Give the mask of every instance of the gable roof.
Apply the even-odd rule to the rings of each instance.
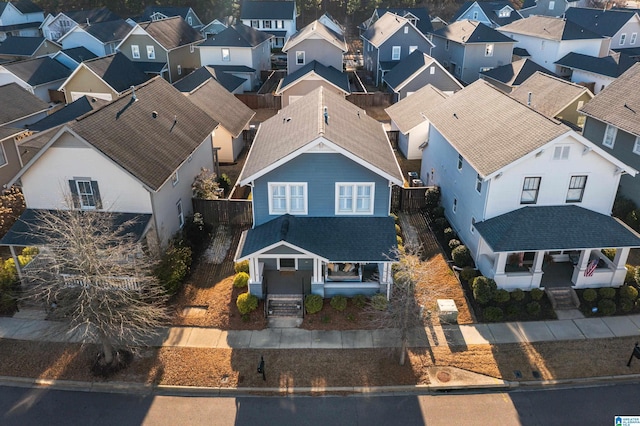
[[[286,52],[304,40],[311,38],[318,39],[316,38],[321,38],[338,48],[343,52],[347,52],[348,50],[344,35],[337,33],[317,20],[311,23],[288,38],[281,51]]]
[[[89,24],[83,23],[77,26],[85,31],[101,42],[104,43],[112,42],[121,40],[131,31],[132,27],[125,20],[120,19]],[[76,28],[74,28],[58,40],[62,40],[70,34]]]
[[[399,16],[411,18],[412,16],[418,19],[417,23],[415,24],[416,28],[424,34],[432,32],[433,28],[429,11],[427,7],[415,7],[413,8],[377,8],[374,13],[380,16],[384,15],[386,12],[390,12]]]
[[[371,168],[400,186],[404,180],[388,139],[380,122],[366,115],[365,111],[360,109],[340,96],[321,86],[295,102],[280,110],[278,114],[262,123],[256,135],[240,177],[241,185],[245,185],[275,167],[300,153],[307,146],[322,137],[366,167]],[[328,114],[328,125],[323,117],[323,111],[326,106]]]
[[[529,94],[531,94],[531,102],[530,107],[550,118],[554,117],[561,113],[565,108],[582,96],[586,94],[591,98],[594,97],[586,87],[575,84],[557,77],[553,77],[545,73],[537,72],[511,92],[510,96],[522,103],[527,104],[529,99]]]
[[[465,20],[456,21],[434,32],[434,35],[462,44],[479,43],[516,43],[516,41],[508,37],[496,30],[478,21]]]
[[[29,0],[19,0],[17,1],[11,1],[12,5],[17,9],[23,14],[38,13],[44,11],[37,5]],[[0,7],[0,13],[2,8]]]
[[[576,69],[590,72],[610,77],[617,78],[637,62],[623,53],[618,52],[601,58],[598,58],[587,55],[571,52],[554,63],[569,68]]]
[[[384,75],[383,80],[391,89],[396,90],[418,72],[432,65],[442,68],[436,60],[430,56],[418,50],[416,50],[402,60],[388,72]],[[454,81],[458,84],[460,89],[463,87],[452,75],[451,78]]]
[[[203,40],[203,36],[198,31],[192,28],[182,17],[178,16],[160,20],[140,23],[137,25],[146,32],[167,51],[183,46]]]
[[[130,60],[120,51],[114,54],[86,61],[82,65],[89,69],[99,77],[118,93],[125,91],[131,87],[142,83],[148,80],[150,77],[140,70],[135,63]]]
[[[399,16],[393,13],[385,13],[368,28],[360,37],[367,40],[374,46],[379,48],[386,40],[406,25],[410,26],[427,41],[433,47],[433,43],[410,22],[409,19]]]
[[[31,86],[36,86],[55,81],[65,79],[71,74],[70,70],[55,60],[48,56],[3,64],[1,66]]]
[[[499,28],[498,31],[509,32],[557,41],[567,40],[600,39],[604,37],[573,22],[561,18],[537,15],[532,15],[527,18],[515,21],[512,23]]]
[[[240,15],[240,19],[293,19],[295,10],[295,1],[262,1],[244,0],[241,5]]]
[[[434,126],[482,177],[486,177],[570,131],[567,126],[555,120],[550,119],[510,97],[484,80],[478,80],[454,94],[435,108],[431,108],[424,113]]]
[[[602,36],[612,37],[628,22],[637,14],[634,11],[610,10],[571,7],[565,11],[564,15],[566,19],[592,31]]]
[[[84,61],[93,59],[98,57],[94,53],[82,46],[78,46],[80,47],[76,47],[62,50],[53,55],[53,58],[60,54],[64,54],[76,62],[80,63]]]
[[[91,23],[95,23],[108,21],[121,19],[119,16],[112,12],[106,7],[102,7],[102,8],[83,10],[66,11],[62,13],[78,24],[87,22]]]
[[[581,111],[585,114],[598,120],[614,126],[624,131],[640,137],[640,119],[637,117],[640,112],[640,92],[637,87],[640,87],[640,63],[636,63],[623,74],[609,85],[597,95],[588,103],[584,105]]]
[[[208,38],[198,47],[213,46],[246,47],[253,47],[257,46],[273,37],[273,35],[263,32],[242,24],[237,24],[235,25],[231,25],[219,33]]]
[[[213,78],[209,78],[207,81],[195,89],[186,94],[188,98],[192,102],[205,112],[235,137],[238,137],[256,113],[227,90]]]
[[[49,115],[37,122],[27,126],[29,130],[41,132],[71,121],[89,112],[99,108],[109,102],[104,100],[87,96],[82,96],[73,102],[68,104],[62,108]]]
[[[15,83],[11,83],[0,86],[0,126],[37,113],[45,111],[49,109],[49,105],[45,102]]]
[[[197,107],[161,77],[157,77],[137,87],[135,100],[130,96],[124,96],[117,99],[101,108],[87,114],[64,126],[57,133],[71,132],[92,146],[151,190],[156,191],[168,180],[175,171],[209,136],[218,123]],[[39,158],[37,154],[20,172],[13,180],[18,179]],[[43,152],[55,142],[55,137],[39,152]]]
[[[22,56],[27,57],[31,57],[43,43],[51,43],[58,46],[58,44],[42,37],[11,36],[13,37],[7,37],[0,45],[0,55]]]
[[[238,77],[215,66],[202,66],[189,74],[175,83],[174,82],[174,87],[181,92],[190,92],[207,81],[209,78],[213,78],[224,87],[227,91],[232,92],[242,85],[247,80],[239,77]]]
[[[526,58],[485,71],[481,71],[480,74],[486,76],[486,77],[510,86],[517,86],[521,84],[535,73],[539,72],[558,77],[557,76],[532,60]]]
[[[140,21],[148,21],[152,19],[152,14],[159,13],[167,17],[172,17],[179,16],[186,20],[188,14],[192,7],[165,6],[152,5],[145,7],[145,8],[140,18]]]
[[[484,13],[489,21],[498,26],[502,26],[523,18],[510,2],[505,0],[506,1],[467,1],[457,11],[451,21],[457,21],[473,4],[477,4]],[[508,7],[512,9],[511,15],[502,17],[496,12],[498,12],[506,7]]]
[[[448,96],[438,89],[430,84],[428,84],[416,92],[385,109],[387,113],[403,134],[407,134],[416,126],[426,121],[423,111],[436,107],[446,100]]]
[[[276,91],[276,94],[281,94],[290,86],[295,84],[306,76],[312,73],[316,75],[345,92],[350,94],[349,78],[347,74],[340,71],[331,66],[327,67],[315,60],[314,60],[292,73],[282,79]]]

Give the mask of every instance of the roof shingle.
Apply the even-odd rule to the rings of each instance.
[[[433,34],[461,44],[480,43],[515,43],[515,41],[492,28],[484,24],[477,21],[465,20],[460,21],[456,21],[434,32]]]
[[[421,123],[425,122],[425,118],[422,113],[428,109],[434,108],[446,100],[448,96],[430,84],[424,87],[393,105],[385,109],[391,119],[395,122],[399,129],[403,134],[407,134],[412,129]]]
[[[49,108],[48,104],[15,83],[11,83],[0,86],[0,126],[14,121],[40,112],[45,111]]]
[[[502,31],[559,41],[564,40],[599,39],[604,37],[573,22],[560,18],[537,15],[533,15],[524,19],[518,20],[499,28],[498,31]]]
[[[163,47],[167,50],[171,50],[183,46],[203,40],[203,36],[198,31],[192,28],[182,17],[178,16],[156,21],[146,22],[138,24],[144,30]]]
[[[38,58],[4,64],[1,66],[28,84],[33,87],[55,81],[64,79],[70,75],[71,71],[63,65],[48,56]]]

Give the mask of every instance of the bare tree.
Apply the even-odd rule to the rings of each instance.
[[[164,291],[152,274],[155,262],[145,251],[132,230],[141,225],[135,217],[117,224],[115,214],[104,212],[69,210],[39,211],[37,225],[31,227],[32,237],[38,240],[42,246],[40,254],[23,272],[26,297],[52,308],[52,317],[64,322],[68,333],[79,333],[83,342],[100,342],[103,354],[102,363],[107,366],[114,364],[115,346],[119,345],[129,348],[143,345],[168,318]]]

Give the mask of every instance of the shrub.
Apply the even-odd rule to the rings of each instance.
[[[598,294],[597,296],[597,291],[594,289],[590,288],[585,290],[584,291],[582,295],[583,299],[588,302],[593,302],[597,300]]]
[[[483,314],[485,321],[493,322],[497,322],[502,320],[503,318],[503,311],[502,309],[498,307],[497,307],[492,306],[488,307],[483,310]]]
[[[352,301],[353,305],[361,309],[365,307],[366,306],[367,300],[366,296],[365,296],[361,294],[356,294],[358,295],[353,296]]]
[[[320,295],[310,294],[305,297],[305,309],[308,314],[314,314],[318,312],[322,309],[323,305],[323,300]]]
[[[534,301],[540,301],[544,295],[544,291],[538,288],[535,288],[530,291],[530,293],[531,299]]]
[[[429,209],[433,209],[439,205],[441,196],[440,187],[431,187],[426,190],[425,195],[425,207]]]
[[[396,214],[392,213],[390,213],[390,218],[391,216],[394,220],[394,224],[395,223],[397,224],[399,220],[399,218]]]
[[[249,276],[247,273],[243,272],[239,272],[235,277],[233,282],[233,286],[237,288],[242,288],[247,286],[248,284]]]
[[[517,290],[512,291],[510,295],[511,299],[515,301],[520,302],[524,300],[525,295],[524,291],[520,289],[515,289]]]
[[[401,236],[397,235],[396,237],[397,245],[399,246],[403,246],[403,240]]]
[[[192,185],[193,197],[201,199],[206,199],[211,200],[219,198],[219,187],[218,178],[216,174],[205,168],[201,168],[200,173],[196,176]]]
[[[632,228],[637,231],[640,230],[640,210],[636,209],[635,209],[630,212],[627,215],[623,220],[624,222]]]
[[[460,278],[465,281],[471,283],[472,280],[479,275],[479,272],[475,269],[471,267],[464,267],[460,272]]]
[[[155,275],[160,283],[164,288],[168,295],[173,295],[177,293],[189,272],[192,261],[192,252],[190,247],[182,245],[171,245],[164,254],[159,264],[155,270]]]
[[[633,284],[635,281],[636,267],[632,265],[628,264],[626,264],[627,271],[626,273],[624,282],[627,284]]]
[[[461,245],[461,244],[460,240],[456,239],[451,239],[450,241],[449,239],[448,246],[450,250],[452,250]]]
[[[247,292],[241,294],[237,296],[236,304],[241,314],[245,315],[250,313],[257,309],[258,305],[258,298],[254,295],[252,295]]]
[[[249,260],[243,260],[245,261],[238,262],[234,264],[234,269],[236,273],[238,273],[243,272],[248,274],[249,272]]]
[[[474,299],[481,304],[485,304],[491,301],[495,292],[496,292],[497,288],[495,281],[484,276],[479,276],[474,279],[472,286]]]
[[[495,302],[500,304],[508,302],[510,299],[510,294],[507,290],[501,289],[499,289],[494,292],[493,299]]]
[[[397,236],[401,236],[402,232],[400,227],[397,223],[395,226],[395,231]]]
[[[445,210],[444,207],[440,206],[437,206],[431,210],[431,215],[434,220],[442,218],[444,218],[444,214]]]
[[[223,189],[225,194],[228,194],[232,184],[230,179],[227,174],[223,173],[220,177],[217,178],[217,182],[219,186],[219,187]]]
[[[343,311],[346,309],[347,305],[347,298],[341,295],[337,295],[331,298],[330,304],[332,307],[338,311]]]
[[[616,305],[614,301],[610,299],[603,299],[598,302],[598,311],[603,315],[611,315],[615,314],[616,310]]]
[[[616,294],[616,290],[614,288],[610,287],[603,287],[598,290],[599,297],[602,299],[614,299]]]
[[[620,311],[626,313],[627,313],[633,310],[634,306],[635,305],[634,300],[626,298],[621,298],[619,302]]]
[[[638,291],[635,287],[627,285],[623,285],[620,289],[619,291],[620,297],[624,299],[628,299],[632,301],[635,301],[638,297]]]
[[[616,249],[602,249],[601,251],[609,260],[613,261],[615,257],[616,251]]]
[[[373,295],[370,301],[371,305],[373,309],[381,311],[385,311],[387,308],[388,303],[387,299],[385,295],[381,293],[378,293]]]
[[[192,257],[196,258],[206,250],[211,240],[211,235],[214,228],[210,225],[205,223],[201,214],[196,212],[194,215],[187,218],[183,227],[182,232],[184,242],[192,249]]]
[[[506,310],[506,314],[509,316],[520,316],[521,312],[521,310],[520,306],[513,304],[509,304],[511,305],[507,305]]]
[[[541,306],[539,302],[537,301],[532,301],[526,305],[526,309],[528,314],[533,316],[537,316],[540,314],[541,310]]]
[[[612,210],[612,215],[619,218],[624,220],[633,210],[637,209],[637,205],[631,200],[623,196],[617,196],[614,202]]]
[[[455,232],[451,227],[448,227],[443,230],[445,242],[446,241],[448,241],[456,237],[456,233]]]
[[[453,261],[456,266],[461,267],[472,266],[473,262],[469,249],[464,245],[461,245],[453,249],[451,254]]]

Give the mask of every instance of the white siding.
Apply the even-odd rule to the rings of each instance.
[[[571,81],[575,83],[594,83],[594,94],[598,94],[601,90],[615,80],[614,78],[592,73],[587,71],[580,70],[574,69],[571,77]]]
[[[212,46],[199,46],[200,56],[200,61],[203,66],[208,65],[242,65],[254,68],[252,61],[252,48],[230,48],[230,61],[222,61],[222,47]]]
[[[106,54],[104,44],[90,35],[85,30],[78,28],[76,28],[65,36],[61,41],[63,49],[68,49],[78,47],[84,47],[93,53],[97,56],[105,56]]]

